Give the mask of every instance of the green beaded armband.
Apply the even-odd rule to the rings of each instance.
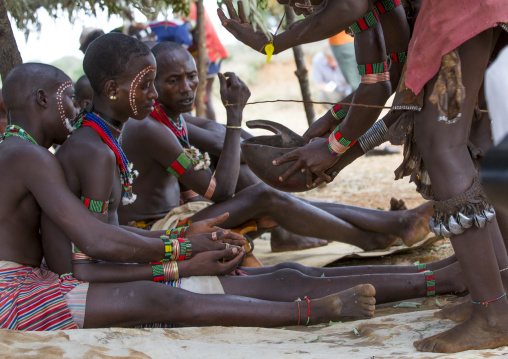
[[[187,169],[190,165],[191,164],[191,160],[183,153],[181,153],[178,157],[166,170],[167,171],[177,178],[184,174]]]
[[[91,212],[100,213],[104,214],[108,212],[109,202],[109,200],[104,202],[105,201],[100,201],[88,199],[83,196],[81,196],[81,200],[89,210]]]
[[[151,262],[153,277],[153,281],[156,282],[164,281],[164,273],[163,266],[162,262],[153,262],[152,264]]]
[[[178,238],[178,240],[180,244],[180,255],[178,259],[179,260],[186,260],[191,258],[192,254],[192,245],[190,241],[190,240],[182,238]]]

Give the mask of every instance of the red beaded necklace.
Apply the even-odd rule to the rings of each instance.
[[[186,130],[180,115],[177,120],[170,119],[164,111],[159,103],[156,100],[154,106],[154,111],[151,112],[150,115],[159,122],[167,126],[173,132],[180,142],[184,148],[190,147]]]

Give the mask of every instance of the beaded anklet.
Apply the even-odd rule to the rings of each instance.
[[[307,302],[308,306],[308,311],[307,315],[308,313],[307,319],[306,326],[308,326],[310,322],[310,301],[306,295],[304,298]]]
[[[500,270],[500,273],[505,271],[508,270],[508,266],[507,268],[504,268]]]
[[[212,176],[208,187],[206,192],[204,196],[203,196],[204,198],[209,200],[211,199],[216,188],[216,178],[213,176]]]
[[[375,4],[378,14],[383,14],[392,10],[399,6],[401,6],[401,4],[400,0],[381,0]]]
[[[101,201],[93,200],[86,198],[83,196],[81,196],[81,200],[85,205],[91,213],[92,212],[106,214],[108,213],[109,201]]]
[[[330,111],[333,117],[340,122],[342,122],[347,115],[347,113],[340,104],[337,104],[330,109]]]
[[[182,175],[183,175],[190,165],[191,164],[191,160],[183,153],[181,153],[178,157],[166,170],[166,171],[170,173],[177,178],[178,178]]]
[[[486,301],[475,301],[471,300],[472,304],[480,304],[485,306],[486,307],[487,307],[489,303],[497,301],[501,299],[506,296],[506,293],[503,293],[502,295],[497,298]]]
[[[427,271],[426,266],[426,264],[418,264],[417,267],[417,273],[425,272]]]
[[[424,273],[426,282],[427,290],[427,296],[431,296],[436,294],[435,289],[435,279],[434,275],[432,271],[425,271]]]
[[[297,326],[301,325],[300,324],[300,318],[301,314],[300,305],[300,301],[301,301],[299,297],[295,302],[297,303],[298,311],[298,319]]]
[[[330,135],[327,142],[329,151],[336,156],[340,156],[348,149],[356,143],[356,141],[349,141],[343,137],[339,130],[340,124]]]
[[[346,32],[352,36],[356,34],[366,30],[370,28],[379,22],[379,18],[376,9],[372,9],[374,10],[369,11],[364,17],[357,21],[348,28],[350,29]]]
[[[187,237],[186,232],[188,228],[189,227],[182,227],[178,228],[171,228],[166,231],[166,235],[171,239],[183,238]]]
[[[392,62],[397,63],[405,63],[407,59],[407,52],[400,52],[396,53],[391,53],[388,55]]]

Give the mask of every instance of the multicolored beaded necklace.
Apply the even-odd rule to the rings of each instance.
[[[0,143],[4,141],[7,137],[18,137],[23,139],[35,145],[39,144],[24,130],[20,127],[16,125],[10,125],[8,126],[7,126],[4,133],[0,137]]]
[[[154,110],[150,114],[154,119],[168,127],[173,132],[184,149],[184,153],[191,159],[195,170],[206,169],[210,166],[210,158],[207,152],[201,154],[198,149],[190,145],[185,127],[180,115],[176,121],[169,118],[157,101],[155,101]]]
[[[133,166],[127,159],[116,138],[113,137],[105,122],[95,113],[91,112],[87,112],[84,116],[79,119],[76,125],[76,129],[85,126],[93,128],[100,136],[104,142],[115,154],[117,166],[119,167],[121,181],[124,191],[122,198],[122,203],[124,205],[133,203],[136,199],[136,195],[132,193],[132,181],[138,174],[138,172],[132,170]]]
[[[160,105],[156,100],[154,106],[154,111],[151,112],[150,115],[159,122],[167,126],[175,135],[183,147],[186,148],[190,147],[190,144],[188,140],[188,136],[185,127],[180,115],[176,121],[169,118]]]

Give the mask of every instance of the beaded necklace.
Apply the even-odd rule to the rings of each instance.
[[[154,107],[154,111],[151,112],[150,115],[159,122],[167,126],[175,135],[183,147],[186,148],[190,147],[190,144],[188,140],[188,136],[185,127],[180,115],[176,121],[170,119],[164,111],[159,103],[155,100]]]
[[[92,112],[87,112],[84,116],[79,119],[75,129],[85,126],[93,128],[100,136],[104,142],[115,154],[117,166],[119,166],[121,183],[122,183],[124,191],[122,198],[122,203],[124,205],[133,203],[136,199],[136,195],[132,193],[132,181],[138,174],[138,172],[132,170],[133,166],[127,159],[116,138],[113,137],[105,122],[96,114]]]
[[[192,162],[195,170],[207,169],[210,165],[211,161],[208,153],[205,151],[202,155],[196,147],[190,145],[187,133],[181,117],[180,115],[175,123],[174,119],[170,119],[164,111],[159,103],[155,100],[154,109],[150,114],[154,119],[168,127],[175,135],[182,146],[185,154]]]
[[[7,137],[18,137],[23,139],[33,144],[38,145],[38,143],[24,130],[20,127],[16,125],[10,125],[6,127],[5,131],[1,137],[0,135],[0,143],[4,141]]]
[[[95,111],[95,112],[100,119],[108,126],[117,133],[120,133],[121,135],[122,129],[119,127],[123,125],[117,121],[116,121],[108,116],[98,111]]]

